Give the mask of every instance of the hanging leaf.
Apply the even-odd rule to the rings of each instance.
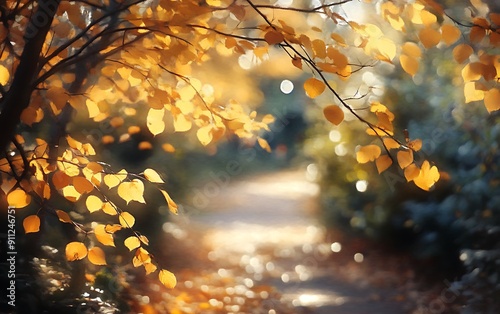
[[[94,195],[89,195],[86,200],[85,204],[88,211],[92,213],[93,212],[101,210],[103,208],[103,204],[102,200],[98,197]]]
[[[175,287],[177,283],[177,282],[176,278],[174,274],[164,269],[161,269],[159,273],[159,279],[162,284],[166,287],[171,289]]]
[[[23,190],[18,188],[10,192],[7,196],[7,202],[9,206],[9,207],[16,208],[23,208],[27,206],[31,203],[31,196],[28,194]]]
[[[151,263],[151,257],[148,251],[144,249],[141,247],[139,247],[136,251],[135,255],[132,261],[134,267],[138,267],[145,264],[146,263]]]
[[[259,144],[259,146],[269,153],[271,152],[271,148],[268,142],[264,139],[259,137],[257,140]]]
[[[402,170],[408,166],[413,163],[413,151],[411,150],[402,150],[397,153],[397,157],[398,163]]]
[[[146,179],[150,182],[155,183],[165,183],[160,176],[156,171],[150,168],[148,168],[144,170],[144,175]]]
[[[121,212],[119,216],[119,221],[122,227],[123,226],[125,228],[130,228],[135,224],[135,220],[134,216],[127,212]]]
[[[102,211],[107,214],[110,215],[117,215],[117,210],[113,205],[112,203],[108,202],[104,202],[102,207]]]
[[[334,105],[326,106],[323,110],[324,115],[328,121],[335,125],[339,125],[344,119],[344,113],[342,109],[338,106]]]
[[[382,155],[376,159],[375,163],[379,174],[386,170],[391,166],[393,162],[389,155]]]
[[[493,112],[494,111],[500,110],[500,90],[497,88],[493,88],[484,93],[484,102],[485,106],[489,113]]]
[[[442,37],[443,41],[449,46],[456,42],[460,37],[461,36],[461,32],[456,26],[452,25],[442,25],[441,29]]]
[[[0,66],[0,84],[4,86],[8,84],[10,77],[10,73],[8,69],[5,66],[1,65]]]
[[[127,205],[131,201],[135,201],[141,203],[146,203],[143,196],[144,192],[144,186],[143,182],[138,179],[134,179],[129,182],[122,182],[118,187],[118,194],[122,199],[126,201]]]
[[[102,244],[107,246],[111,246],[115,247],[113,235],[105,230],[105,225],[101,224],[97,224],[94,229],[94,233],[96,237],[97,240]]]
[[[400,63],[404,71],[410,75],[413,76],[418,72],[419,66],[419,61],[416,59],[412,57],[405,55],[401,55],[400,58]]]
[[[86,247],[84,243],[80,242],[71,242],[66,245],[65,252],[66,258],[69,262],[70,261],[80,260],[86,257],[88,252]]]
[[[434,29],[430,27],[426,27],[419,32],[418,36],[421,42],[424,46],[427,49],[435,46],[440,42],[441,38],[441,33]]]
[[[69,214],[64,211],[60,210],[56,210],[56,214],[58,217],[59,221],[63,222],[64,223],[72,223],[72,221],[69,215]]]
[[[429,162],[427,161],[428,160],[424,161],[421,167],[419,175],[413,180],[416,185],[420,188],[426,191],[429,191],[435,184],[439,179],[440,178],[440,174],[436,166],[431,167]]]
[[[409,182],[415,179],[420,173],[420,169],[413,163],[412,163],[404,169],[404,175],[407,181]]]
[[[379,157],[381,153],[381,150],[379,146],[375,145],[366,145],[368,146],[364,146],[360,147],[360,148],[356,154],[356,158],[358,162],[362,164],[371,161],[373,161]]]
[[[147,275],[152,273],[156,271],[157,270],[157,266],[152,263],[145,263],[144,266],[145,270]]]
[[[207,125],[202,127],[197,130],[197,137],[201,144],[205,146],[206,146],[212,142],[213,138],[213,132],[212,134],[213,126],[211,125]]]
[[[163,195],[167,202],[170,212],[177,215],[178,213],[178,205],[177,205],[166,191],[160,189],[160,191]]]
[[[270,45],[275,45],[280,43],[284,41],[284,39],[285,39],[283,34],[273,29],[271,30],[269,30],[264,36],[265,41]]]
[[[126,170],[124,168],[117,173],[115,174],[108,174],[104,176],[104,182],[109,189],[110,189],[119,185],[122,181],[126,179],[128,174]]]
[[[107,265],[104,252],[101,248],[94,246],[88,252],[88,256],[87,256],[90,262],[95,265]]]
[[[23,226],[26,234],[27,233],[35,233],[39,231],[40,229],[40,218],[37,216],[39,215],[30,215],[26,217],[25,217],[23,221]]]
[[[75,190],[81,194],[88,193],[92,192],[94,188],[94,185],[89,181],[86,178],[77,176],[73,178],[73,182],[72,182],[75,189]]]
[[[472,47],[470,45],[466,44],[459,44],[453,49],[452,53],[454,58],[457,63],[462,63],[469,58],[474,51]]]
[[[323,93],[326,87],[325,83],[315,78],[308,78],[304,83],[304,88],[307,96],[314,99]]]
[[[130,236],[124,240],[124,245],[131,251],[139,247],[141,241],[135,236]]]

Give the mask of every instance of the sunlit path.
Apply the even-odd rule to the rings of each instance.
[[[406,313],[400,294],[396,291],[371,287],[362,279],[356,284],[342,280],[351,275],[339,272],[357,271],[351,264],[362,264],[363,254],[351,255],[349,263],[345,261],[345,256],[336,264],[335,257],[345,250],[340,243],[326,241],[326,230],[316,222],[312,213],[314,209],[314,197],[318,192],[318,186],[305,180],[301,171],[290,171],[258,176],[243,180],[231,182],[196,215],[180,217],[177,221],[166,224],[165,230],[183,241],[185,249],[199,260],[178,270],[179,289],[190,289],[193,294],[198,284],[207,301],[184,306],[184,312],[196,312],[204,306],[202,313]]]

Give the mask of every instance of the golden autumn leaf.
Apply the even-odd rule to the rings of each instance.
[[[101,224],[97,224],[94,229],[94,233],[96,237],[97,240],[102,244],[107,246],[111,246],[115,247],[114,240],[112,233],[107,232],[105,228],[105,225]]]
[[[143,182],[138,179],[134,179],[129,182],[122,182],[118,187],[118,194],[122,199],[126,201],[127,205],[131,201],[135,201],[141,203],[146,203],[144,196],[144,186]]]
[[[161,189],[160,190],[160,191],[163,195],[167,202],[170,212],[172,212],[174,214],[178,214],[178,206],[173,200],[167,192]]]
[[[421,42],[424,46],[427,49],[435,46],[440,42],[441,38],[441,33],[434,29],[430,27],[425,27],[427,28],[423,28],[419,33],[418,36]]]
[[[80,242],[71,242],[66,245],[65,252],[66,258],[69,262],[70,261],[80,260],[86,257],[88,253],[87,248],[84,243]]]
[[[164,116],[165,110],[166,109],[156,109],[150,108],[147,115],[146,122],[148,130],[155,136],[164,132],[165,128]]]
[[[423,190],[428,191],[432,188],[439,179],[440,178],[440,174],[436,166],[431,167],[429,162],[426,159],[422,164],[419,175],[413,180],[416,185]]]
[[[115,174],[108,174],[104,176],[104,182],[109,189],[110,189],[119,185],[122,181],[126,179],[128,175],[127,171],[124,168],[117,173]]]
[[[323,113],[326,119],[330,122],[335,125],[339,125],[344,119],[344,113],[342,109],[338,106],[334,105],[329,105],[323,109]]]
[[[500,110],[500,90],[497,88],[493,88],[483,93],[485,94],[484,95],[484,102],[485,106],[489,113],[493,112],[494,111]]]
[[[10,73],[8,69],[5,66],[1,65],[0,66],[0,84],[5,86],[6,85],[8,84],[10,77]]]
[[[177,283],[177,281],[175,275],[167,270],[163,269],[159,271],[159,279],[160,281],[165,287],[170,288],[170,289],[175,287]]]
[[[277,31],[273,29],[272,29],[268,31],[264,36],[265,41],[270,45],[275,45],[280,43],[284,41],[285,39],[284,35],[280,32]]]
[[[407,181],[409,182],[415,179],[420,173],[420,169],[413,163],[412,163],[404,169],[404,175]]]
[[[465,102],[468,103],[470,102],[483,100],[485,96],[485,91],[477,87],[481,86],[476,82],[466,82],[464,86],[464,90]]]
[[[103,206],[103,201],[98,197],[94,195],[89,195],[86,200],[85,204],[88,211],[92,213],[93,212],[101,210]]]
[[[154,170],[150,168],[148,168],[144,170],[144,176],[149,182],[156,183],[165,183],[158,173]]]
[[[380,174],[391,166],[393,162],[389,155],[382,155],[378,157],[375,162],[378,173]]]
[[[59,221],[63,222],[64,223],[72,223],[72,221],[69,215],[69,214],[64,211],[60,210],[56,210],[56,214],[58,217]]]
[[[197,133],[197,137],[201,144],[205,146],[211,143],[213,139],[212,129],[213,129],[212,125],[207,125],[198,129],[196,135]]]
[[[413,57],[409,56],[403,54],[403,55],[400,56],[400,63],[404,71],[410,75],[413,76],[418,72],[419,66],[419,61]]]
[[[151,263],[144,263],[144,265],[143,265],[145,269],[147,275],[152,273],[156,271],[157,270],[157,266],[155,264]]]
[[[410,57],[416,58],[420,58],[422,54],[422,52],[419,46],[416,44],[412,42],[405,42],[402,47],[402,53]]]
[[[304,83],[304,88],[307,96],[311,98],[315,98],[322,94],[324,91],[326,87],[325,83],[315,78],[308,78]]]
[[[472,47],[470,45],[466,44],[459,44],[453,49],[452,53],[454,58],[457,63],[462,63],[469,58],[474,51]]]
[[[23,208],[27,206],[31,203],[31,196],[28,194],[23,190],[18,188],[8,193],[7,198],[7,202],[9,207],[16,208]]]
[[[39,215],[30,215],[26,217],[25,217],[23,221],[23,226],[26,234],[27,233],[34,233],[39,231],[40,229],[40,218],[37,216]]]
[[[117,210],[112,203],[108,202],[104,202],[102,207],[102,211],[105,213],[109,215],[118,215]]]
[[[461,35],[461,31],[455,26],[453,25],[447,24],[441,26],[442,39],[448,46],[453,44],[454,43],[459,39]]]
[[[141,242],[136,236],[130,236],[124,240],[124,245],[131,251],[139,247]]]
[[[408,142],[407,146],[411,149],[416,152],[420,150],[421,149],[423,144],[421,139],[416,139],[409,142]]]
[[[151,263],[151,257],[148,251],[146,250],[141,247],[139,247],[136,251],[135,255],[132,261],[134,267],[137,267],[145,264],[146,263]]]
[[[72,183],[76,191],[81,194],[93,192],[94,186],[90,181],[83,177],[77,176],[75,177],[73,177]]]
[[[259,137],[257,140],[260,147],[265,150],[265,151],[269,153],[271,152],[271,148],[268,142],[264,139]]]
[[[387,137],[383,139],[383,143],[386,148],[389,149],[397,149],[401,146],[397,141],[390,137]]]
[[[90,262],[95,265],[107,265],[104,251],[100,248],[95,246],[88,250],[88,255],[87,257]]]
[[[414,159],[413,158],[413,151],[411,150],[402,150],[397,153],[397,159],[398,163],[402,170],[408,166],[413,163]]]
[[[122,227],[123,226],[125,228],[130,228],[135,224],[135,220],[134,216],[127,212],[121,212],[119,215],[119,221]]]
[[[370,161],[373,161],[379,157],[381,153],[381,150],[379,146],[375,145],[366,145],[368,146],[364,146],[360,147],[356,154],[356,159],[360,164],[366,163]]]

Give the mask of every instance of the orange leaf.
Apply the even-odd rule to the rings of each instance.
[[[388,137],[387,137],[383,139],[383,142],[386,148],[389,149],[396,149],[400,147],[401,146],[397,141],[392,138]]]
[[[60,221],[64,223],[71,223],[72,221],[69,215],[69,214],[64,211],[60,210],[56,210],[56,213]]]
[[[429,191],[439,179],[440,178],[440,174],[436,166],[431,167],[429,162],[427,160],[425,161],[424,161],[420,170],[418,177],[414,179],[414,183],[420,188],[426,191]]]
[[[135,220],[134,216],[127,212],[121,212],[119,216],[119,221],[121,225],[125,228],[130,228],[135,224]]]
[[[470,102],[483,100],[485,96],[485,92],[481,89],[477,87],[480,87],[477,82],[467,82],[464,86],[464,90],[465,102],[468,103]]]
[[[86,178],[77,176],[73,178],[73,185],[76,191],[81,194],[88,193],[92,192],[94,188],[94,185],[89,181]]]
[[[139,247],[140,245],[140,240],[135,236],[130,236],[124,240],[124,245],[131,251]]]
[[[459,44],[454,48],[452,53],[454,58],[457,63],[462,63],[470,57],[474,50],[473,49],[470,45],[466,44]]]
[[[412,150],[417,152],[418,151],[422,148],[422,140],[418,139],[414,139],[416,140],[413,140],[408,143],[408,147],[412,149]]]
[[[326,106],[323,110],[324,115],[328,121],[334,124],[335,125],[339,125],[344,119],[344,113],[342,109],[338,106],[335,105]]]
[[[369,145],[365,146],[362,146],[358,151],[356,154],[356,158],[358,162],[359,163],[363,164],[376,159],[380,156],[381,152],[381,150],[379,146],[375,145]]]
[[[483,40],[483,39],[486,35],[486,29],[482,27],[478,26],[473,26],[470,32],[470,38],[471,42],[476,43],[477,43]]]
[[[404,71],[412,76],[413,76],[417,73],[419,68],[419,64],[418,60],[412,57],[403,54],[403,55],[400,56],[400,63]]]
[[[147,275],[148,274],[155,272],[157,270],[157,266],[152,263],[144,263],[144,267]]]
[[[413,163],[404,169],[404,175],[408,182],[409,182],[415,179],[420,173],[420,169]]]
[[[96,237],[97,240],[102,244],[108,246],[115,246],[114,241],[113,235],[105,230],[105,225],[101,224],[97,224],[94,229],[94,233]]]
[[[489,113],[494,112],[492,111],[500,110],[500,90],[497,88],[493,88],[484,93],[484,102],[485,106]]]
[[[441,33],[432,28],[428,27],[426,27],[420,31],[418,35],[420,40],[426,49],[436,46],[439,43],[441,39]]]
[[[159,279],[162,284],[166,287],[169,288],[173,288],[176,286],[177,282],[176,278],[174,274],[166,270],[162,269],[159,273]]]
[[[18,188],[10,192],[7,196],[7,202],[9,206],[9,207],[16,208],[21,208],[25,207],[30,204],[31,200],[31,196],[28,194],[23,190]]]
[[[376,159],[375,163],[379,174],[386,170],[387,169],[391,166],[393,162],[391,158],[387,155],[382,155]]]
[[[106,265],[105,253],[104,252],[101,248],[97,247],[92,247],[88,252],[88,258],[91,263],[95,265]]]
[[[308,78],[304,83],[304,88],[307,96],[311,98],[315,98],[323,93],[326,87],[325,83],[315,78]]]
[[[413,164],[413,151],[411,150],[402,150],[397,153],[397,158],[399,166],[403,169],[410,165],[412,162]]]
[[[280,43],[284,41],[284,39],[285,39],[283,34],[273,29],[269,31],[264,35],[264,37],[265,41],[270,45],[275,45]]]
[[[452,25],[443,25],[441,28],[442,36],[443,40],[448,46],[456,42],[460,37],[461,33],[459,29],[456,26]]]
[[[25,217],[23,221],[23,226],[26,234],[27,233],[34,233],[39,231],[40,229],[40,218],[36,215],[30,215],[26,217]]]
[[[163,195],[167,202],[170,212],[172,212],[174,214],[178,214],[178,205],[177,205],[166,191],[160,189],[160,191]]]
[[[88,252],[86,247],[84,243],[80,242],[71,242],[66,245],[65,252],[66,257],[68,261],[71,261],[80,260],[86,257]]]
[[[261,148],[263,148],[265,150],[269,153],[271,152],[271,150],[270,146],[266,140],[262,138],[259,137],[257,140]]]

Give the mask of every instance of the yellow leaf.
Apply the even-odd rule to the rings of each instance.
[[[72,221],[69,215],[69,214],[64,211],[60,210],[56,210],[56,213],[60,221],[66,223],[71,223]]]
[[[25,207],[30,204],[31,200],[31,196],[28,194],[23,190],[18,188],[10,192],[7,196],[7,202],[9,206],[9,207],[16,208],[21,208]]]
[[[315,78],[308,78],[304,83],[304,88],[307,96],[311,98],[315,98],[323,93],[326,87],[325,83]]]
[[[131,201],[135,201],[141,203],[146,203],[143,196],[144,192],[144,186],[143,182],[138,179],[134,179],[129,182],[122,182],[118,187],[118,194],[122,199],[126,201],[127,205]]]
[[[409,182],[415,179],[420,173],[420,169],[413,163],[412,163],[404,169],[404,175],[407,181]]]
[[[338,43],[336,44],[338,44],[343,47],[347,47],[347,43],[346,45],[345,40],[340,34],[336,33],[331,33],[330,37]]]
[[[121,212],[119,216],[119,221],[121,225],[125,228],[130,228],[135,224],[135,220],[134,216],[127,212]]]
[[[314,54],[317,57],[323,59],[326,57],[326,46],[324,41],[319,39],[316,39],[312,41],[312,46]]]
[[[207,125],[202,127],[197,130],[197,137],[201,144],[205,146],[211,143],[213,139],[212,129],[213,129],[212,125]]]
[[[192,125],[192,122],[186,118],[187,117],[183,114],[178,114],[174,116],[174,128],[176,132],[185,132],[191,129]]]
[[[441,39],[441,33],[436,30],[432,28],[428,27],[421,30],[418,35],[420,40],[426,49],[436,46],[440,41]]]
[[[485,106],[489,113],[493,112],[494,111],[500,110],[500,90],[497,88],[493,88],[484,93],[484,102]]]
[[[387,137],[388,138],[384,138],[383,141],[384,144],[387,149],[396,149],[400,147],[401,145],[395,140],[393,138]]]
[[[92,213],[93,212],[101,210],[103,208],[103,204],[102,200],[98,197],[94,195],[89,195],[86,200],[86,207],[88,211]]]
[[[144,175],[146,179],[150,182],[155,183],[165,183],[160,176],[156,171],[150,168],[148,168],[144,170]]]
[[[416,44],[412,42],[405,42],[402,47],[402,53],[414,58],[420,58],[422,54],[422,53],[419,46]]]
[[[178,206],[172,199],[166,191],[160,189],[160,191],[163,195],[167,202],[170,212],[172,212],[174,214],[178,214]]]
[[[102,244],[107,246],[111,246],[115,247],[113,235],[105,230],[105,225],[101,224],[97,224],[94,229],[94,233],[96,237],[97,240]]]
[[[283,34],[273,29],[271,30],[269,30],[264,36],[265,41],[270,45],[275,45],[280,43],[284,41],[284,39],[285,39]]]
[[[135,236],[130,236],[124,240],[124,245],[131,251],[139,247],[140,245],[140,240]]]
[[[149,109],[146,122],[147,122],[147,126],[150,132],[155,136],[162,133],[165,129],[164,114],[165,109],[156,109],[150,108],[152,109]]]
[[[128,174],[126,170],[124,168],[117,173],[115,174],[108,174],[104,176],[104,182],[110,189],[116,186],[126,179]]]
[[[366,145],[368,146],[364,146],[360,147],[360,148],[356,154],[356,158],[358,162],[359,163],[363,164],[376,159],[380,156],[381,152],[381,150],[379,146],[375,145]]]
[[[94,246],[88,252],[88,258],[91,263],[95,265],[106,265],[105,253],[104,252],[101,248]]]
[[[152,263],[144,263],[144,267],[147,275],[148,274],[155,272],[157,270],[157,266]]]
[[[118,224],[106,224],[104,230],[108,233],[112,234],[122,229],[122,225]]]
[[[133,262],[133,266],[136,267],[140,266],[146,263],[151,263],[151,258],[149,252],[141,247],[139,247],[136,251],[135,255],[132,261]]]
[[[328,121],[335,125],[339,125],[344,119],[344,113],[342,109],[338,106],[334,105],[326,106],[323,110],[324,115]]]
[[[454,43],[460,38],[461,34],[460,30],[455,26],[453,25],[443,25],[441,28],[443,42],[444,41],[448,46]]]
[[[259,137],[257,140],[259,144],[260,147],[269,153],[271,152],[271,148],[268,142],[264,139]]]
[[[412,57],[403,54],[403,55],[400,56],[400,62],[402,67],[404,71],[412,76],[413,76],[418,72],[419,66],[419,61],[416,59]]]
[[[459,44],[453,49],[452,53],[454,58],[457,63],[462,63],[470,57],[474,50],[473,49],[470,45],[466,44]]]
[[[30,215],[23,219],[23,228],[24,226],[25,233],[34,233],[39,231],[40,229],[40,218],[36,215]]]
[[[10,73],[8,69],[5,66],[1,65],[0,66],[0,84],[4,86],[8,84],[10,77]]]
[[[109,215],[117,215],[117,211],[115,207],[109,202],[105,202],[104,204],[103,202],[102,210],[103,212]]]
[[[426,191],[429,191],[439,179],[440,178],[440,174],[436,166],[431,167],[429,162],[427,160],[425,161],[424,161],[421,167],[419,175],[413,180],[416,185],[420,188]]]
[[[478,86],[476,82],[467,82],[464,86],[464,90],[465,102],[468,103],[470,102],[483,100],[485,96],[485,92],[481,89],[477,89],[477,85]]]
[[[169,288],[173,288],[176,286],[177,282],[176,278],[174,274],[164,269],[161,269],[159,273],[159,279],[162,284],[166,287]]]
[[[379,174],[386,170],[391,166],[393,162],[391,158],[387,155],[382,155],[376,159],[375,163]]]
[[[398,163],[402,170],[408,166],[413,163],[413,151],[411,150],[402,150],[397,153],[397,157]]]
[[[468,64],[462,69],[462,70],[461,74],[464,81],[466,82],[479,80],[483,74],[485,67],[482,63],[478,62],[473,62]]]
[[[69,262],[70,261],[80,260],[86,257],[88,252],[86,247],[84,243],[80,242],[71,242],[66,245],[65,252],[66,258]]]
[[[71,185],[70,185],[61,189],[61,192],[64,197],[68,200],[72,202],[75,202],[79,200],[82,195]]]

